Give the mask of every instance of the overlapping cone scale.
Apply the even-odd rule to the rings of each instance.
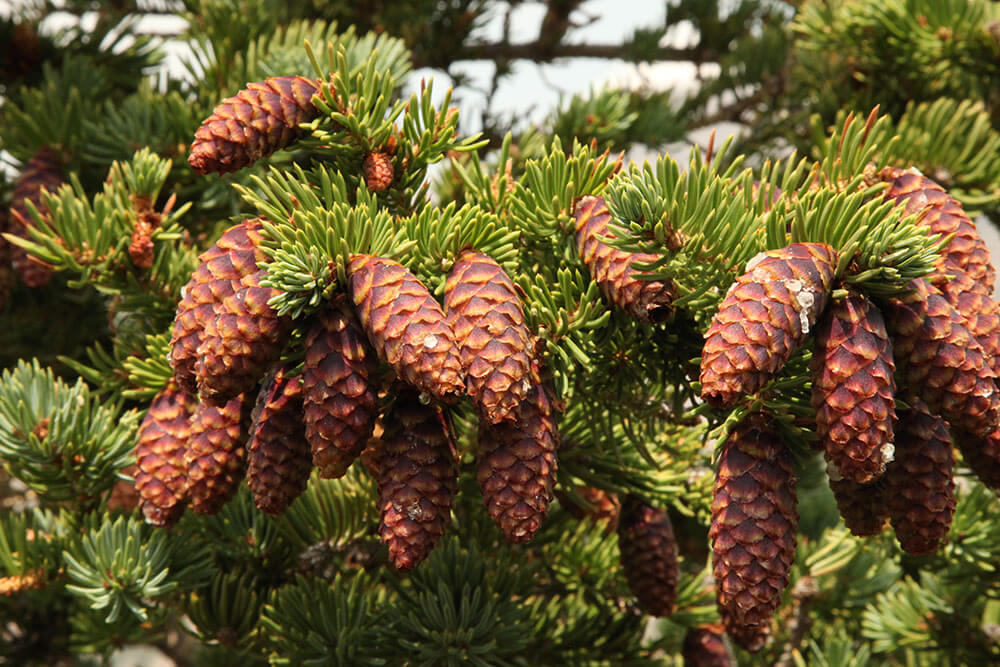
[[[42,194],[45,190],[54,195],[59,187],[66,181],[60,160],[54,151],[47,147],[41,147],[26,164],[16,181],[11,199],[10,217],[7,232],[26,239],[30,237],[26,228],[35,226],[27,202],[31,202],[42,216],[46,216],[47,210],[42,199]],[[46,263],[32,257],[22,248],[11,245],[9,249],[10,259],[14,271],[26,286],[34,288],[44,287],[51,280],[52,267]],[[7,244],[5,240],[0,239],[0,243]]]
[[[214,317],[223,300],[235,292],[243,277],[258,270],[258,262],[264,259],[260,247],[262,222],[258,219],[249,219],[229,228],[217,241],[199,257],[199,265],[182,291],[182,298],[178,306],[172,332],[170,359],[175,378],[180,387],[192,394],[197,393],[196,365],[205,327]]]
[[[344,297],[338,297],[319,313],[306,338],[302,390],[306,439],[311,446],[312,460],[323,478],[341,477],[365,448],[372,435],[377,415],[377,395],[373,380],[376,368],[373,354],[351,308]]]
[[[935,552],[946,539],[956,505],[953,472],[954,461],[951,440],[947,424],[941,417],[931,414],[926,405],[918,399],[912,399],[910,411],[901,412],[896,440],[897,452],[896,461],[888,468],[886,476],[888,505],[891,523],[901,547],[908,553],[917,555]]]
[[[206,174],[216,172],[222,174],[236,171],[287,146],[299,136],[299,124],[313,119],[318,113],[311,99],[319,91],[320,81],[299,76],[269,77],[263,82],[250,83],[246,88],[219,104],[197,130],[190,151],[188,162],[197,173]]]
[[[889,332],[892,336],[895,360],[906,386],[926,402],[931,410],[975,435],[983,436],[996,429],[1000,415],[1000,397],[995,382],[995,376],[976,340],[965,325],[964,319],[933,285],[921,278],[908,283],[911,293],[890,299],[884,311]]]
[[[441,307],[423,284],[400,263],[384,258],[360,254],[351,256],[348,272],[350,295],[356,307],[356,313],[379,358],[389,364],[400,378],[417,389],[441,401],[452,402],[465,392],[460,356],[453,332]]]
[[[713,573],[716,580],[719,612],[727,629],[735,641],[749,651],[759,651],[768,635],[771,616],[780,603],[794,557],[797,524],[796,495],[797,479],[794,472],[792,457],[766,418],[761,415],[751,415],[733,430],[722,449],[713,493],[712,518],[709,534],[713,551]]]
[[[601,239],[610,236],[611,215],[604,198],[595,196],[585,196],[577,202],[574,210],[578,254],[606,298],[640,321],[649,322],[661,322],[669,318],[676,295],[672,284],[657,280],[642,280],[637,277],[640,272],[632,265],[655,262],[659,257],[651,254],[626,252],[604,243]]]
[[[514,285],[499,264],[487,255],[472,249],[462,252],[446,278],[444,308],[457,342],[469,394],[476,403],[482,416],[492,424],[510,418],[531,387],[532,347],[530,333],[525,323],[523,306]]]
[[[198,405],[191,421],[189,442],[185,457],[188,474],[188,492],[191,508],[198,513],[215,514],[234,495],[243,476],[245,465],[245,446],[247,439],[247,417],[251,407],[241,395],[222,406]]]
[[[841,478],[831,473],[829,484],[833,493],[840,515],[849,531],[854,535],[860,537],[876,536],[882,532],[889,517],[885,482],[883,478],[867,484],[860,484],[852,480]]]
[[[517,410],[515,419],[494,425],[480,421],[477,477],[489,516],[496,522],[507,540],[513,543],[522,543],[532,539],[545,517],[552,499],[558,465],[556,452],[558,444],[557,427],[549,394],[542,384],[535,384]]]
[[[1000,494],[1000,429],[990,432],[986,437],[976,437],[956,430],[952,434],[965,462],[982,483],[992,490],[996,494]]]
[[[411,570],[424,560],[443,535],[451,520],[450,514],[457,487],[457,469],[450,441],[436,407],[421,404],[417,393],[407,390],[398,394],[390,411],[383,419],[385,431],[377,446],[374,458],[379,494],[378,504],[381,520],[378,531],[381,539],[388,544],[389,559],[396,568],[402,571]]]
[[[182,514],[187,504],[187,465],[185,457],[191,430],[190,422],[197,405],[196,399],[171,383],[154,397],[139,428],[136,452],[137,466],[134,476],[136,489],[139,495],[139,505],[148,524],[165,527],[175,524]]]
[[[864,296],[853,294],[834,302],[822,317],[815,333],[815,348],[812,360],[812,403],[815,410],[816,431],[828,462],[832,463],[844,478],[863,484],[880,477],[892,455],[894,408],[894,367],[891,343],[880,311]]]
[[[627,497],[623,505],[617,530],[618,534],[621,565],[630,589],[644,612],[663,618],[672,614],[676,600],[678,575],[677,546],[672,526],[667,513],[661,509],[655,508],[633,497]]]
[[[723,634],[724,629],[716,624],[688,628],[684,638],[681,652],[684,667],[732,667],[736,664],[725,642]]]
[[[1000,303],[992,299],[992,292],[986,292],[982,287],[969,273],[959,268],[947,265],[947,280],[941,283],[939,287],[942,295],[964,319],[964,323],[981,348],[984,356],[991,369],[996,373],[1000,370]]]
[[[836,251],[823,243],[795,243],[781,249],[767,251],[752,259],[726,295],[707,332],[702,352],[700,377],[703,399],[717,407],[730,406],[743,396],[757,392],[787,361],[806,337],[826,305],[837,262]]]
[[[247,480],[256,506],[265,513],[279,515],[305,490],[312,467],[311,454],[302,419],[302,394],[299,376],[288,377],[288,368],[281,366],[270,372],[260,391],[253,413],[248,446]]]

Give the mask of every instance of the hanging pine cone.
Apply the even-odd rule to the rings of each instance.
[[[677,595],[678,565],[677,558],[677,546],[671,522],[666,512],[648,505],[631,496],[623,503],[618,530],[621,565],[630,589],[644,612],[659,617],[666,617],[672,614]]]
[[[1000,304],[992,299],[992,294],[984,291],[981,283],[977,282],[968,272],[949,266],[947,270],[947,280],[940,285],[941,294],[963,318],[964,323],[981,348],[988,364],[996,374],[1000,364]]]
[[[203,339],[203,332],[208,322],[214,319],[217,307],[239,287],[242,278],[258,269],[258,262],[264,258],[259,248],[262,224],[259,219],[244,221],[228,229],[217,242],[199,257],[199,265],[182,291],[182,298],[178,306],[172,334],[170,360],[176,381],[182,389],[194,395],[197,391],[196,366],[198,358],[198,349]]]
[[[910,401],[911,409],[900,415],[896,441],[897,451],[896,461],[889,467],[886,475],[888,506],[892,526],[903,551],[915,555],[932,553],[938,549],[946,538],[955,508],[955,487],[953,477],[953,454],[947,424],[942,418],[931,414],[925,404],[917,398]]]
[[[220,407],[199,404],[191,421],[189,442],[185,457],[188,473],[188,492],[191,508],[198,513],[215,514],[234,495],[244,474],[244,458],[247,436],[246,419],[249,406],[241,395]]]
[[[722,626],[717,625],[707,625],[688,629],[685,635],[682,648],[683,667],[732,667],[736,664],[725,642]]]
[[[892,335],[895,359],[908,388],[926,402],[932,412],[939,413],[953,423],[958,424],[974,435],[985,435],[996,429],[1000,415],[1000,395],[994,381],[995,376],[984,358],[982,350],[963,323],[963,318],[933,286],[920,278],[907,284],[913,291],[906,295],[891,299],[886,310],[887,324]]]
[[[181,390],[172,382],[154,397],[139,429],[136,451],[137,469],[134,475],[135,487],[139,494],[141,509],[148,524],[166,527],[175,524],[182,514],[187,503],[187,473],[186,454],[191,428],[190,422],[198,404],[192,396]]]
[[[318,314],[316,323],[307,335],[302,389],[306,439],[311,444],[312,459],[322,478],[337,478],[343,475],[365,448],[374,428],[377,414],[377,393],[371,382],[377,368],[363,332],[345,298],[340,295]]]
[[[271,515],[280,515],[305,490],[312,467],[311,453],[302,422],[302,395],[299,377],[287,377],[287,368],[279,367],[271,372],[261,388],[253,413],[248,450],[247,477],[256,508]]]
[[[375,457],[379,495],[378,504],[381,516],[379,535],[388,545],[390,562],[400,571],[411,570],[424,560],[443,535],[451,520],[450,514],[457,488],[457,473],[452,446],[436,407],[422,405],[417,394],[405,390],[396,399],[389,413],[384,418],[385,430]]]
[[[383,152],[379,151],[374,151],[367,154],[363,161],[363,170],[366,187],[369,191],[380,192],[386,190],[392,183],[394,176],[394,170],[390,156]]]
[[[709,533],[713,550],[713,571],[717,586],[719,611],[728,632],[738,644],[752,653],[762,648],[770,631],[769,619],[780,603],[794,557],[798,516],[796,509],[796,479],[791,455],[764,416],[757,414],[749,417],[733,430],[724,446],[719,460],[712,507],[712,520]]]
[[[359,319],[380,359],[388,363],[400,378],[419,390],[445,402],[453,402],[465,391],[460,358],[454,335],[441,307],[423,284],[398,262],[369,255],[352,255],[349,267],[350,292]]]
[[[830,472],[829,484],[832,491],[840,514],[846,526],[853,535],[860,537],[866,537],[878,535],[882,532],[889,515],[886,485],[883,478],[867,484],[860,484],[851,480],[840,478],[835,467],[831,467]]]
[[[543,385],[536,383],[517,410],[515,420],[502,422],[496,426],[480,421],[477,478],[480,484],[489,516],[497,523],[507,540],[513,543],[522,543],[531,539],[541,525],[552,499],[558,465],[556,455],[558,438],[551,400]]]
[[[236,171],[289,145],[300,135],[299,124],[313,119],[318,113],[311,100],[319,90],[320,81],[299,76],[270,77],[263,82],[250,83],[246,88],[219,104],[197,130],[190,151],[188,162],[195,171],[202,174],[216,172],[223,174]]]
[[[31,202],[40,213],[44,215],[48,212],[42,200],[42,192],[47,191],[53,195],[66,180],[60,161],[54,151],[43,146],[27,163],[16,181],[11,203],[9,226],[8,233],[27,239],[31,237],[25,229],[35,226],[27,202]],[[51,280],[52,267],[48,264],[32,257],[22,248],[11,245],[9,252],[13,268],[26,286],[34,288],[44,287]]]
[[[952,435],[961,452],[965,462],[984,485],[993,490],[995,494],[1000,493],[1000,430],[994,430],[985,437],[978,438],[957,430]]]
[[[603,197],[585,196],[576,203],[574,214],[576,222],[578,254],[607,299],[615,304],[640,321],[656,323],[666,321],[672,313],[672,303],[676,295],[672,284],[654,280],[641,280],[637,276],[640,272],[632,266],[636,263],[651,263],[658,259],[656,255],[623,251],[603,243],[600,238],[610,236],[611,216]]]
[[[578,519],[588,519],[596,523],[606,523],[606,534],[609,534],[617,529],[621,510],[621,503],[617,494],[595,487],[575,487],[574,491],[591,506],[585,507],[580,505],[567,494],[558,490],[554,492],[564,509],[572,516]]]
[[[829,463],[834,464],[842,477],[863,485],[881,476],[892,454],[895,385],[893,378],[894,366],[891,346],[880,311],[862,295],[851,295],[833,303],[821,319],[816,332],[816,346],[812,361],[813,392],[812,403],[816,411],[816,431]]]
[[[813,243],[796,243],[781,249],[762,253],[749,262],[746,271],[730,289],[710,325],[702,351],[700,378],[703,398],[715,407],[729,407],[744,395],[755,393],[784,365],[804,339],[825,307],[837,262],[837,255],[828,245]]]
[[[267,275],[266,271],[258,270],[243,277],[237,289],[216,306],[215,316],[208,319],[197,351],[196,374],[199,397],[204,402],[219,405],[242,393],[251,391],[267,368],[277,361],[285,345],[290,326],[289,318],[278,316],[277,311],[267,302],[282,292],[276,289],[261,286],[261,282]]]
[[[525,324],[523,307],[514,285],[498,263],[487,255],[474,250],[467,250],[461,254],[446,278],[444,306],[458,345],[469,394],[477,404],[483,417],[491,423],[497,423],[510,416],[525,397],[531,385],[532,347],[530,332]]]

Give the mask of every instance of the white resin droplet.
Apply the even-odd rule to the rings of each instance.
[[[433,335],[427,335],[423,341],[424,347],[428,349],[432,349],[436,347],[438,343],[437,337]]]

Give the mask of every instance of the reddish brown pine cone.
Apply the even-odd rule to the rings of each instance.
[[[299,76],[270,77],[263,82],[250,83],[246,88],[219,104],[197,130],[191,148],[188,162],[195,171],[202,174],[217,172],[221,174],[236,171],[291,144],[300,134],[299,125],[314,118],[318,113],[311,100],[319,90],[320,81]]]
[[[11,203],[8,233],[27,239],[31,237],[25,229],[35,226],[27,202],[31,202],[41,215],[45,215],[47,211],[42,199],[43,190],[54,194],[65,181],[65,177],[60,161],[55,153],[47,147],[42,147],[27,163],[16,181]],[[30,256],[26,250],[17,246],[10,245],[10,257],[13,268],[27,287],[39,288],[48,284],[52,275],[52,266]]]
[[[311,444],[312,459],[323,478],[337,478],[343,475],[365,448],[374,431],[378,399],[372,379],[376,371],[374,356],[346,298],[338,297],[317,315],[317,321],[307,336],[302,388],[306,439]]]
[[[135,464],[124,467],[121,472],[133,478],[132,480],[118,480],[113,487],[109,496],[106,507],[109,512],[114,511],[120,511],[131,514],[139,505],[141,499],[135,485],[134,478],[137,472],[137,466]]]
[[[552,499],[558,465],[556,454],[558,439],[555,417],[549,395],[543,385],[536,384],[517,410],[515,419],[495,425],[480,421],[477,478],[480,484],[489,516],[497,523],[507,540],[513,543],[527,542],[534,536],[545,517]]]
[[[392,183],[394,176],[394,170],[390,156],[383,152],[377,151],[373,151],[366,155],[363,162],[363,170],[366,186],[368,190],[378,192],[386,190]]]
[[[139,429],[136,453],[137,469],[134,475],[136,489],[139,493],[141,509],[147,522],[156,526],[171,526],[180,518],[187,504],[188,471],[186,457],[192,417],[197,407],[195,399],[171,382],[154,397]]]
[[[640,272],[632,266],[636,263],[651,263],[658,259],[656,255],[623,251],[606,244],[600,238],[610,236],[611,214],[603,197],[585,196],[577,202],[574,212],[576,224],[578,254],[607,299],[615,304],[640,321],[656,323],[666,321],[672,313],[672,303],[676,295],[672,284],[654,280],[641,280],[637,276]]]
[[[770,618],[780,603],[794,557],[798,516],[796,509],[796,477],[791,456],[765,417],[758,414],[748,418],[733,431],[724,445],[719,461],[712,506],[712,520],[709,533],[713,550],[713,572],[716,580],[719,611],[730,635],[746,650],[754,652],[762,648],[769,633]]]
[[[251,391],[267,368],[277,361],[286,343],[290,325],[288,317],[280,317],[268,301],[282,292],[276,289],[261,286],[261,282],[267,275],[265,270],[259,270],[243,277],[237,289],[217,306],[215,317],[207,320],[197,352],[196,373],[199,397],[204,402],[215,405],[223,404],[238,394]]]
[[[444,306],[458,345],[469,394],[477,404],[483,417],[492,424],[510,417],[531,387],[532,350],[531,335],[524,321],[523,307],[514,285],[498,263],[487,255],[474,250],[467,250],[460,254],[446,280]]]
[[[826,304],[837,261],[836,253],[828,245],[813,243],[796,243],[781,249],[763,252],[748,263],[746,272],[738,278],[725,297],[706,334],[702,353],[700,378],[703,398],[715,407],[729,407],[744,395],[756,393],[789,359],[810,331]]]
[[[244,473],[245,444],[247,439],[246,416],[250,409],[249,402],[241,396],[220,407],[198,404],[190,425],[191,433],[185,458],[188,472],[188,492],[191,508],[196,512],[215,515],[236,492]]]
[[[894,367],[891,343],[880,311],[862,295],[851,295],[833,303],[823,316],[816,331],[816,346],[812,361],[813,390],[812,403],[816,411],[817,434],[828,461],[836,467],[842,477],[863,485],[881,476],[892,454],[895,385],[893,379]]]
[[[616,494],[599,488],[586,486],[588,487],[575,487],[574,491],[584,500],[589,503],[590,507],[581,506],[566,494],[557,490],[555,494],[564,508],[569,514],[578,519],[588,519],[598,523],[606,523],[606,534],[616,530],[618,525],[621,508],[621,502]]]
[[[994,430],[984,438],[978,438],[956,430],[952,435],[966,463],[979,480],[996,494],[1000,494],[1000,430]]]
[[[202,342],[204,329],[209,321],[214,319],[218,306],[238,288],[243,277],[258,270],[258,261],[263,260],[263,255],[258,248],[261,240],[261,220],[254,219],[244,221],[228,229],[217,242],[200,256],[199,265],[182,291],[182,298],[178,306],[172,334],[170,360],[176,381],[182,389],[192,394],[197,393],[196,366],[198,358],[198,348]]]
[[[379,491],[378,504],[381,516],[379,535],[388,546],[390,562],[400,571],[409,571],[424,560],[443,535],[451,520],[450,514],[457,488],[457,471],[452,446],[436,407],[423,405],[414,391],[406,391],[398,395],[390,411],[383,419],[385,430],[376,453],[377,478]]]
[[[876,536],[882,532],[889,515],[884,479],[880,479],[868,484],[860,484],[847,479],[839,478],[834,467],[830,472],[829,484],[832,491],[840,514],[846,526],[853,535],[860,537]]]
[[[947,193],[942,187],[915,169],[886,168],[880,174],[881,179],[890,183],[884,197],[893,199],[904,204],[906,212],[912,214],[922,214],[920,221],[932,233],[944,236],[955,234],[942,254],[937,273],[942,276],[948,272],[948,265],[964,270],[980,285],[985,294],[992,295],[995,282],[995,270],[991,263],[986,243],[978,233],[976,226],[962,208],[961,204]]]
[[[941,293],[963,318],[965,324],[982,349],[985,357],[995,374],[1000,364],[1000,304],[992,299],[992,294],[984,291],[981,283],[975,281],[969,273],[947,264],[947,280],[940,284]]]
[[[888,505],[891,523],[902,549],[908,553],[917,555],[935,552],[946,539],[956,505],[951,441],[946,422],[941,417],[933,416],[918,398],[910,402],[912,409],[900,414],[896,440],[897,452],[896,461],[888,468],[886,476]]]
[[[262,386],[254,409],[248,447],[247,479],[256,507],[266,513],[279,516],[305,490],[312,467],[311,455],[302,420],[302,395],[299,377],[287,377],[287,368],[279,367],[271,373]]]
[[[652,616],[665,617],[672,615],[677,595],[678,565],[677,558],[677,546],[671,522],[666,512],[648,505],[633,497],[627,497],[623,504],[618,529],[621,565],[630,589],[637,599],[642,610]]]
[[[985,435],[996,429],[1000,418],[1000,395],[994,382],[995,376],[985,359],[981,348],[964,324],[962,317],[930,283],[921,279],[909,282],[912,293],[890,300],[885,311],[889,330],[892,335],[895,360],[908,387],[927,403],[930,409],[975,435]]]
[[[718,625],[707,625],[698,627],[689,628],[685,635],[682,650],[683,663],[684,667],[732,667],[736,664],[724,640],[722,627]]]
[[[349,267],[350,292],[359,319],[380,359],[389,364],[400,378],[419,390],[445,402],[453,402],[465,391],[460,358],[454,335],[441,307],[424,285],[403,266],[395,261],[368,255],[353,255]]]

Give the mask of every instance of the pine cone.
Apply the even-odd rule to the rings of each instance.
[[[985,435],[996,428],[1000,419],[1000,395],[994,382],[995,375],[983,356],[982,350],[963,323],[962,317],[930,283],[922,279],[909,282],[913,291],[905,296],[891,299],[886,310],[888,328],[893,336],[894,357],[907,387],[927,403],[930,410],[963,427],[974,435]]]
[[[380,192],[386,190],[392,183],[394,176],[394,170],[390,156],[383,152],[378,151],[374,151],[367,154],[363,161],[363,170],[366,186],[369,191]]]
[[[677,546],[671,522],[666,512],[648,505],[633,497],[627,497],[623,505],[618,530],[621,564],[630,589],[637,599],[642,610],[654,616],[665,617],[672,615],[677,595],[678,565],[677,558]]]
[[[147,522],[153,525],[167,527],[175,524],[182,514],[187,503],[187,473],[186,452],[191,431],[190,423],[198,402],[171,382],[154,397],[139,429],[136,453],[137,469],[134,475],[136,488],[140,497],[140,506]]]
[[[277,361],[286,343],[291,321],[286,317],[280,317],[268,301],[282,292],[274,288],[262,287],[260,283],[267,275],[266,271],[258,270],[243,277],[237,289],[216,306],[216,316],[207,320],[197,352],[196,373],[199,396],[203,402],[219,405],[242,393],[251,391],[268,367]]]
[[[247,440],[246,417],[250,407],[242,395],[220,407],[198,404],[190,425],[190,438],[185,458],[188,471],[188,493],[192,509],[198,513],[215,514],[234,495],[244,474],[244,446]]]
[[[228,229],[217,242],[199,257],[200,264],[182,291],[182,298],[178,306],[172,334],[170,360],[176,381],[182,389],[194,395],[197,391],[196,365],[204,328],[215,316],[216,310],[225,298],[233,294],[244,276],[258,270],[258,262],[264,259],[259,247],[262,224],[258,219],[244,221]]]
[[[722,627],[717,625],[704,625],[706,626],[688,628],[684,638],[682,650],[683,663],[684,667],[732,667],[736,664],[724,640]]]
[[[843,477],[859,484],[865,484],[881,476],[892,454],[894,407],[894,392],[892,346],[887,334],[881,312],[863,296],[853,295],[834,302],[822,318],[816,332],[816,347],[812,360],[813,389],[811,402],[816,410],[817,432],[828,462],[832,463]]]
[[[955,508],[955,487],[953,479],[953,454],[947,424],[942,418],[931,414],[925,404],[917,398],[910,401],[911,409],[900,414],[896,443],[897,451],[896,460],[889,466],[886,476],[888,507],[892,526],[903,550],[911,554],[927,554],[936,551],[946,538]]]
[[[947,280],[940,285],[941,294],[963,318],[964,323],[982,349],[985,359],[995,374],[1000,370],[1000,304],[992,299],[992,293],[986,293],[982,288],[982,284],[978,282],[968,273],[960,269],[948,266],[947,271]]]
[[[700,380],[703,398],[715,407],[729,407],[744,395],[755,393],[778,372],[799,346],[825,308],[837,261],[836,253],[826,244],[796,243],[782,249],[763,252],[748,263],[747,270],[730,289],[710,325],[702,352]]]
[[[515,287],[500,265],[487,255],[468,249],[461,254],[447,277],[444,304],[448,319],[457,340],[468,391],[485,419],[491,423],[497,423],[509,417],[525,397],[531,385],[532,346],[530,333],[524,322],[524,311]]]
[[[796,479],[791,456],[765,417],[758,414],[750,417],[734,429],[724,446],[719,460],[712,507],[712,520],[709,533],[713,549],[713,571],[717,584],[719,610],[727,629],[735,641],[748,651],[754,652],[762,648],[768,635],[771,616],[780,603],[794,556],[798,516],[796,509]]]
[[[318,113],[311,100],[319,90],[320,81],[297,76],[267,78],[264,82],[250,83],[247,88],[219,104],[197,130],[190,151],[188,162],[195,171],[202,174],[217,172],[222,174],[236,171],[289,145],[300,135],[299,124],[313,119]]]
[[[610,236],[611,216],[603,197],[585,196],[576,203],[574,214],[576,222],[578,255],[607,299],[615,304],[640,321],[656,323],[666,321],[672,313],[672,304],[676,295],[672,284],[654,280],[642,280],[637,277],[638,272],[632,265],[636,263],[650,263],[658,259],[656,255],[622,251],[604,243],[599,239]]]
[[[265,513],[279,515],[305,490],[312,467],[310,446],[305,436],[302,417],[302,396],[299,377],[287,377],[287,368],[280,367],[271,372],[261,388],[253,414],[248,448],[247,480],[256,506]]]
[[[966,463],[981,482],[996,493],[1000,493],[1000,430],[994,430],[985,437],[978,438],[956,430],[953,434],[955,441],[959,448]]]
[[[313,463],[318,467],[322,478],[340,478],[365,448],[375,426],[378,398],[372,380],[377,368],[363,332],[345,298],[339,296],[321,312],[306,339],[306,352],[302,385],[306,437],[311,446]]]
[[[574,488],[575,492],[591,506],[587,508],[576,503],[566,494],[558,490],[555,493],[565,510],[572,516],[578,519],[588,519],[596,523],[606,523],[606,534],[609,534],[617,529],[621,510],[621,503],[617,494],[594,487],[585,486]]]
[[[551,400],[543,385],[536,384],[519,406],[514,422],[505,421],[495,425],[480,421],[477,478],[480,484],[488,514],[499,526],[507,540],[513,543],[522,543],[531,539],[541,525],[552,499],[558,465],[556,455],[558,438]]]
[[[127,480],[119,479],[112,488],[106,506],[108,512],[119,511],[130,514],[138,507],[141,500],[135,485],[134,479],[138,469],[137,465],[133,464],[122,469],[122,474],[132,477],[132,480]]]
[[[457,473],[452,446],[436,407],[422,405],[414,392],[406,391],[398,395],[389,413],[384,417],[385,431],[376,455],[380,518],[379,535],[388,544],[390,561],[400,571],[411,570],[424,560],[443,535],[451,520],[450,514],[457,488]]]
[[[884,478],[867,484],[862,484],[839,477],[834,467],[830,472],[829,484],[835,498],[839,512],[846,526],[853,535],[860,537],[866,537],[878,535],[882,532],[889,515]]]
[[[349,266],[350,293],[357,310],[358,317],[379,357],[390,365],[400,378],[419,390],[445,402],[452,402],[465,391],[459,353],[452,330],[441,307],[423,284],[398,262],[368,255],[352,255]]]
[[[54,195],[66,179],[57,155],[47,147],[42,147],[27,163],[16,181],[11,203],[8,233],[27,239],[30,237],[26,229],[34,226],[33,219],[26,203],[30,201],[41,214],[45,215],[48,210],[43,203],[42,194],[44,190]],[[27,251],[20,247],[10,245],[10,257],[13,268],[26,286],[33,288],[43,287],[52,279],[52,266],[29,255]]]

